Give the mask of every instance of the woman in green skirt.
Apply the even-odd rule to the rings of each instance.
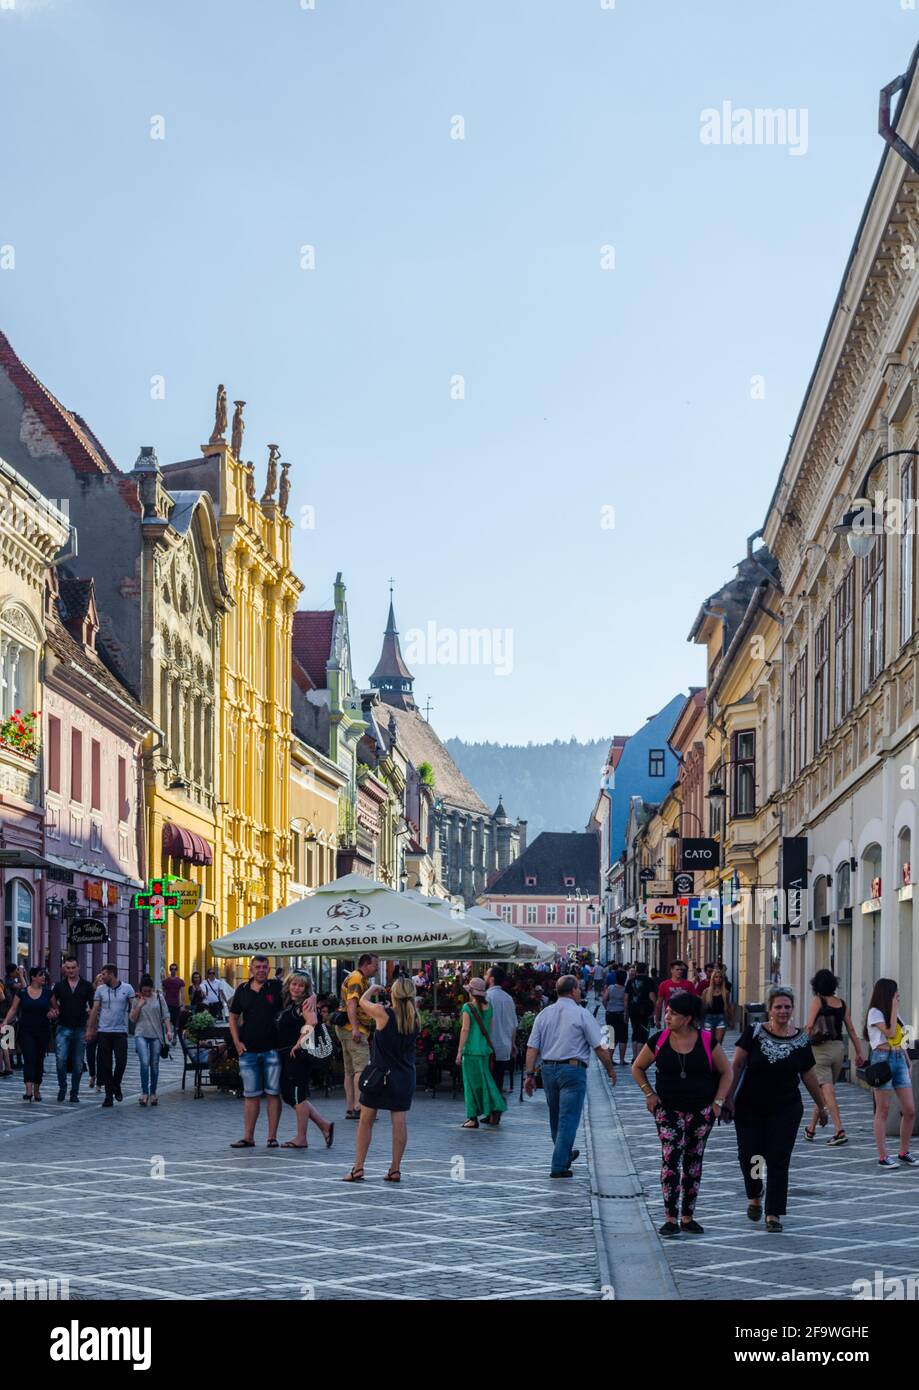
[[[493,1011],[487,1000],[484,979],[474,978],[464,987],[470,997],[461,1010],[461,1030],[457,1056],[457,1065],[461,1065],[467,1118],[462,1128],[472,1129],[479,1128],[479,1116],[484,1116],[486,1124],[492,1127],[499,1126],[501,1113],[506,1110],[506,1102],[491,1076],[490,1057],[493,1053],[490,1029]]]

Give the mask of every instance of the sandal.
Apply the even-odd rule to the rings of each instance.
[[[805,1139],[810,1142],[814,1142],[816,1135],[816,1128],[812,1129],[806,1126],[805,1125],[804,1132]]]
[[[765,1228],[768,1233],[777,1233],[782,1232],[783,1228],[781,1221],[776,1217],[766,1216]]]
[[[156,1106],[158,1103],[158,1099],[156,1095],[152,1095],[149,1099],[149,1106]]]
[[[334,1129],[335,1127],[334,1122],[330,1122],[327,1134],[324,1136],[325,1142],[325,1146],[328,1150],[332,1147],[334,1136]]]
[[[346,1119],[353,1120],[358,1120],[360,1117],[360,1111],[358,1107],[357,1109],[347,1110],[345,1116]]]
[[[292,1140],[291,1141],[287,1141],[279,1146],[286,1149],[303,1149],[308,1148],[308,1143],[299,1144]]]
[[[468,1119],[461,1127],[465,1129],[479,1129],[479,1123],[478,1119]]]
[[[484,1122],[487,1126],[497,1128],[500,1124],[500,1112],[494,1112],[489,1117],[484,1120]]]
[[[270,1149],[277,1148],[279,1147],[279,1141],[275,1138],[273,1139],[269,1139],[266,1144],[266,1147]]]
[[[139,1103],[142,1107],[146,1107],[148,1103],[147,1096],[142,1094],[139,1098]]]
[[[255,1143],[254,1140],[241,1139],[230,1144],[230,1147],[236,1149],[255,1147]]]
[[[352,1182],[359,1182],[364,1180],[364,1170],[362,1166],[361,1168],[352,1168],[349,1174],[344,1177],[341,1181]]]
[[[401,1181],[401,1169],[390,1169],[388,1173],[384,1177],[384,1181],[398,1183]]]
[[[848,1143],[848,1138],[844,1129],[841,1129],[827,1140],[827,1146],[840,1146]]]

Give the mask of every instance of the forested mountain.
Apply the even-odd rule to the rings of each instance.
[[[544,744],[507,745],[488,742],[468,743],[458,738],[445,739],[445,746],[461,770],[492,810],[501,795],[510,820],[522,817],[528,821],[528,843],[543,830],[584,830],[598,794],[601,773],[612,738],[604,738],[584,743],[573,739]]]

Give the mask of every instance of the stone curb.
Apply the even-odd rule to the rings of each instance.
[[[679,1299],[680,1295],[650,1217],[639,1175],[633,1163],[615,1105],[614,1094],[598,1061],[593,1059],[588,1072],[588,1095],[585,1128],[591,1185],[591,1202],[603,1297],[629,1301]],[[618,1068],[617,1085],[629,1084],[627,1069]]]

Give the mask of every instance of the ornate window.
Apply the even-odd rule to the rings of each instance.
[[[754,815],[756,811],[755,766],[756,735],[754,730],[736,732],[733,736],[733,812],[734,818]]]
[[[4,929],[7,964],[17,964],[24,967],[32,960],[32,946],[34,915],[34,891],[24,880],[15,878],[7,882],[4,894]]]
[[[850,568],[834,595],[834,717],[836,724],[840,723],[851,710],[854,698],[854,567]]]
[[[902,529],[899,542],[900,560],[899,589],[899,624],[900,646],[904,645],[911,638],[914,628],[914,483],[914,460],[910,459],[901,466],[900,481],[900,496],[902,519]]]
[[[814,717],[814,754],[822,747],[829,733],[829,614],[827,613],[816,626],[814,634],[814,672],[813,695]]]
[[[885,560],[884,537],[878,537],[870,552],[862,561],[862,691],[867,690],[880,674],[884,663],[884,582]]]

